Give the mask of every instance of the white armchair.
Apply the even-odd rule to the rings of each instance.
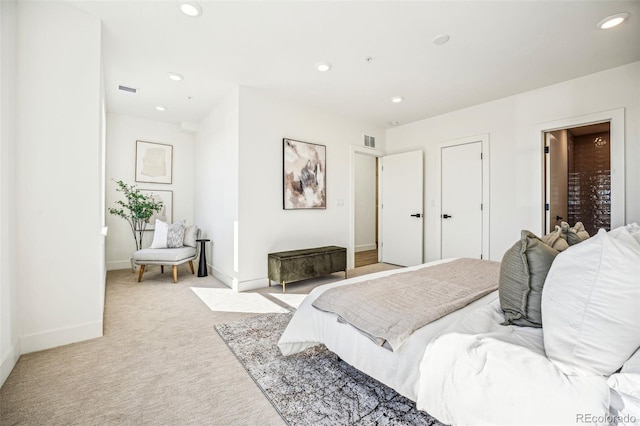
[[[146,265],[160,265],[162,274],[164,272],[164,266],[168,265],[172,266],[173,279],[174,283],[178,283],[177,274],[177,266],[188,262],[193,275],[194,273],[193,260],[199,257],[199,248],[196,240],[200,238],[200,229],[193,227],[193,229],[185,231],[184,243],[184,247],[174,248],[148,248],[136,251],[133,255],[133,263],[140,266],[138,277],[138,282],[141,282],[145,269]]]

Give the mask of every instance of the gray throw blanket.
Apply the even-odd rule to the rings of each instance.
[[[319,296],[312,304],[315,308],[336,314],[340,320],[349,323],[371,338],[379,345],[389,344],[393,351],[397,350],[409,337],[414,331],[498,289],[500,262],[464,258],[413,271],[399,273],[380,278],[329,289]]]

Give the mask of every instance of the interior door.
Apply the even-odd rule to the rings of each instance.
[[[482,204],[483,196],[482,143],[478,142],[444,147],[441,150],[441,258],[457,257],[482,258],[483,218]]]
[[[423,151],[414,151],[405,153],[390,155],[382,157],[381,190],[382,194],[381,213],[381,240],[382,262],[405,266],[417,265],[423,263]]]
[[[554,230],[555,225],[560,225],[561,221],[568,221],[568,132],[564,130],[547,133],[545,139],[546,197],[546,203],[548,208],[545,207],[546,211],[546,233],[550,232]]]

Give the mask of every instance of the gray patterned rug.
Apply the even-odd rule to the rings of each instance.
[[[436,419],[417,409],[412,401],[347,364],[321,344],[296,355],[286,357],[282,356],[277,346],[277,341],[291,318],[291,314],[264,314],[231,323],[216,326],[217,331],[288,425],[442,425]]]

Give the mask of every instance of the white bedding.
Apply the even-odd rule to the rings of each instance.
[[[336,315],[320,311],[311,305],[320,294],[330,288],[431,266],[453,260],[447,259],[407,268],[381,272],[337,282],[318,287],[312,291],[302,303],[282,335],[278,343],[281,352],[285,355],[290,355],[321,343],[342,358],[346,362],[397,391],[404,396],[416,401],[420,383],[419,366],[427,344],[465,314],[472,311],[497,299],[497,290],[475,301],[463,308],[431,323],[414,332],[407,342],[396,353],[378,346],[350,325],[338,322]]]
[[[322,343],[348,363],[416,402],[418,408],[449,424],[629,424],[640,425],[640,408],[633,392],[621,393],[603,376],[567,376],[545,356],[542,329],[538,328],[499,325],[505,320],[496,291],[414,332],[406,343],[396,353],[378,346],[350,325],[338,322],[335,315],[315,309],[311,304],[326,289],[413,269],[421,268],[448,261],[444,260],[418,266],[349,279],[316,288],[303,302],[280,338],[278,345],[285,356]],[[635,380],[638,376],[634,369],[631,375],[613,375],[611,380],[622,387],[622,380]]]

